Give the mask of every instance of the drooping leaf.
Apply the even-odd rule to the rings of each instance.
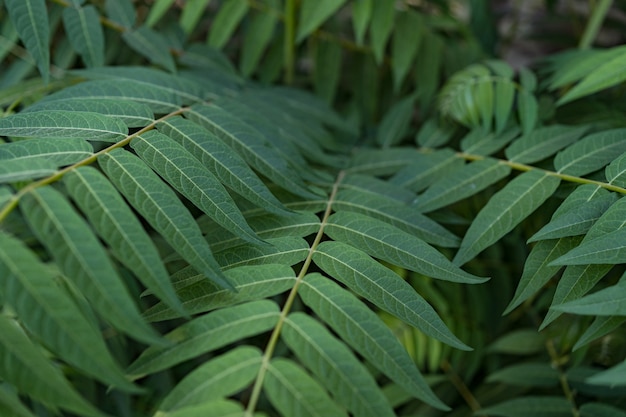
[[[336,12],[347,0],[303,0],[300,9],[299,22],[300,22],[297,33],[296,42],[300,42],[306,38]]]
[[[240,346],[210,360],[195,369],[183,378],[177,385],[163,400],[159,407],[159,411],[171,411],[201,404],[207,401],[222,398],[236,393],[244,388],[253,380],[262,364],[262,357],[261,352],[258,348],[247,346]]]
[[[581,176],[589,173],[606,166],[610,162],[626,151],[626,129],[613,129],[588,135],[557,154],[554,161],[554,166],[559,173],[577,176]]]
[[[313,262],[331,276],[341,282],[357,294],[363,297],[380,308],[397,317],[401,320],[419,329],[428,335],[459,349],[469,349],[458,338],[451,333],[432,307],[405,281],[392,271],[374,260],[366,254],[351,246],[340,242],[327,241],[320,244],[316,249],[313,255]]]
[[[265,0],[271,10],[265,11],[252,12],[249,24],[244,34],[241,52],[240,69],[243,76],[248,77],[258,68],[258,64],[264,52],[269,45],[275,28],[277,17],[273,11],[279,8],[279,4],[274,0]]]
[[[525,417],[529,416],[540,417],[569,417],[572,415],[571,404],[566,398],[560,397],[538,396],[527,396],[513,399],[491,406],[479,410],[480,413],[491,416],[514,417]]]
[[[408,354],[389,329],[378,317],[354,296],[326,278],[318,274],[310,274],[305,277],[298,293],[305,303],[341,337],[341,339],[362,355],[385,375],[408,391],[415,397],[439,409],[449,409],[436,396],[429,387]]]
[[[324,230],[333,239],[351,244],[372,256],[431,277],[455,282],[470,283],[477,283],[486,281],[487,279],[474,276],[453,265],[445,256],[420,239],[413,236],[381,221],[367,216],[356,213],[339,212],[330,216]]]
[[[232,288],[231,284],[224,277],[197,225],[191,214],[170,188],[146,165],[137,157],[122,149],[116,149],[99,157],[99,163],[109,179],[139,213],[155,228],[186,261],[213,282],[226,288]]]
[[[356,0],[352,2],[352,22],[357,44],[362,46],[364,39],[366,30],[370,21],[373,9],[374,0]]]
[[[399,14],[395,24],[392,41],[392,51],[391,55],[394,87],[395,91],[399,91],[401,85],[409,71],[421,44],[422,32],[424,24],[422,20],[421,15],[409,9],[407,12]]]
[[[146,25],[150,27],[154,26],[162,17],[168,10],[171,7],[175,0],[156,0],[152,6],[150,7],[150,11],[147,17],[146,21]]]
[[[182,362],[222,347],[242,339],[253,336],[273,328],[278,320],[279,316],[278,306],[273,302],[268,300],[259,300],[224,308],[198,317],[182,325],[165,335],[165,339],[173,343],[166,346],[152,346],[145,350],[130,366],[126,372],[134,378],[137,378],[163,370]]]
[[[232,35],[237,26],[246,14],[248,10],[249,5],[247,0],[230,0],[229,2],[223,3],[213,21],[207,42],[211,46],[217,48],[222,48]]]
[[[155,294],[162,300],[180,313],[184,314],[180,302],[177,298],[169,279],[169,276],[162,262],[156,247],[130,209],[113,186],[101,173],[90,167],[82,167],[68,173],[64,177],[64,182],[70,195],[90,221],[97,233],[109,246],[116,257],[140,280]]]
[[[409,126],[414,109],[413,109],[415,98],[414,94],[399,101],[385,114],[378,128],[378,132],[376,142],[383,148],[388,148],[397,144],[402,140]]]
[[[382,63],[385,50],[388,40],[391,35],[393,29],[395,13],[395,5],[393,1],[373,1],[369,30],[370,38],[375,59],[378,64]]]
[[[197,24],[203,16],[206,8],[211,0],[197,0],[185,4],[185,7],[182,7],[182,10],[179,22],[180,26],[187,35],[188,35],[193,31]],[[236,2],[226,2],[229,3],[237,3]],[[225,4],[224,7],[229,8]]]
[[[136,12],[131,0],[105,0],[105,10],[108,18],[113,21],[127,28],[133,27],[136,21]],[[153,10],[156,6],[151,7],[150,13],[151,15]]]
[[[575,300],[569,301],[563,304],[554,305],[550,308],[563,312],[586,315],[609,316],[626,316],[626,284],[619,283],[610,287],[598,291],[594,293]]]
[[[20,38],[35,61],[45,84],[48,83],[50,76],[50,55],[49,50],[50,36],[48,12],[45,0],[7,0],[3,2],[9,14],[10,19],[14,24]]]
[[[539,105],[535,96],[531,93],[525,90],[518,93],[518,116],[522,129],[523,134],[527,135],[532,133],[539,117]]]
[[[292,313],[286,318],[281,337],[303,364],[314,374],[323,381],[335,400],[355,415],[377,417],[394,416],[393,411],[377,386],[375,381],[371,375],[344,344],[335,338],[318,322],[302,313]]]
[[[61,194],[50,187],[44,187],[35,190],[24,196],[20,208],[32,230],[56,261],[64,275],[68,277],[92,304],[98,313],[115,327],[140,340],[152,343],[161,341],[156,334],[143,320],[127,289],[101,244],[88,225],[74,210],[69,203]]]
[[[270,401],[284,417],[347,417],[346,412],[333,401],[323,387],[305,371],[292,361],[286,359],[276,358],[269,363],[263,386],[264,390]]]
[[[337,92],[337,88],[339,84],[341,72],[342,58],[342,48],[340,44],[333,41],[320,39],[316,44],[315,53],[315,68],[313,73],[315,92],[329,103],[332,103]]]
[[[496,132],[503,132],[506,126],[513,108],[513,104],[515,97],[515,85],[509,80],[498,82],[495,83],[494,99],[495,119],[495,128]]]
[[[560,182],[558,178],[542,172],[533,170],[523,173],[511,181],[501,190],[493,196],[478,214],[467,232],[453,261],[457,265],[462,265],[502,237],[533,212],[548,198],[553,194]]]
[[[528,363],[521,363],[509,366],[491,373],[487,379],[487,382],[501,382],[509,385],[529,387],[551,387],[559,385],[559,374],[557,370],[552,367],[547,363],[530,362]]]
[[[591,325],[584,332],[577,341],[572,350],[575,351],[591,342],[604,336],[618,328],[620,326],[626,321],[626,317],[622,316],[600,316],[595,318]]]
[[[128,133],[128,129],[124,123],[111,117],[90,112],[76,112],[56,110],[48,110],[50,111],[33,112],[16,114],[0,119],[0,135],[7,136],[34,137],[59,138],[77,138],[115,142],[125,137]]]
[[[172,73],[176,71],[176,64],[168,48],[163,46],[168,44],[167,39],[160,33],[155,31],[149,27],[144,25],[132,30],[123,31],[122,37],[129,47],[147,58],[151,62],[164,68]]]
[[[99,20],[100,16],[93,5],[89,5],[81,7],[66,7],[63,12],[63,18],[65,30],[72,46],[81,56],[84,62],[87,67],[98,67],[104,65],[105,52],[104,34]]]
[[[542,160],[551,156],[563,148],[577,141],[589,129],[585,126],[576,127],[561,125],[551,125],[536,129],[517,140],[505,149],[505,155],[510,161],[527,164],[533,163]]]

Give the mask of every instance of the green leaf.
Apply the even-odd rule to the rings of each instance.
[[[300,8],[299,23],[296,40],[297,43],[299,43],[309,36],[314,31],[318,28],[340,8],[347,0],[302,0]]]
[[[50,55],[49,51],[50,35],[48,12],[45,0],[5,0],[4,3],[7,9],[9,16],[26,48],[37,64],[40,73],[46,85],[50,78]]]
[[[622,282],[607,288],[598,291],[592,294],[561,304],[552,306],[551,308],[562,312],[584,315],[609,316],[626,316],[626,284]]]
[[[607,370],[600,372],[586,379],[586,382],[596,385],[603,385],[609,387],[621,386],[626,386],[626,380],[625,376],[626,366],[626,362],[622,362],[617,365],[612,367]]]
[[[244,266],[227,270],[224,274],[233,285],[236,291],[227,290],[216,286],[206,280],[192,283],[193,284],[180,288],[177,292],[179,297],[186,311],[192,314],[200,313],[223,307],[254,300],[264,299],[281,293],[291,288],[295,283],[296,279],[294,271],[286,265],[271,264],[267,265]],[[180,316],[160,302],[143,313],[147,321],[160,321],[179,317]]]
[[[580,408],[580,417],[626,417],[626,412],[622,409],[617,408],[611,405],[600,403],[585,403]]]
[[[390,180],[391,183],[405,187],[417,192],[425,189],[442,177],[443,172],[447,175],[458,169],[464,165],[463,159],[459,158],[453,150],[447,148],[427,153],[418,153],[412,159],[411,163],[407,165],[396,173]]]
[[[160,66],[173,73],[176,72],[176,64],[167,46],[169,41],[160,33],[153,30],[149,27],[144,25],[132,30],[128,30],[122,33],[122,37],[128,46],[148,59],[153,63]]]
[[[39,346],[34,345],[14,320],[0,314],[0,373],[5,381],[15,386],[21,392],[51,407],[60,407],[88,417],[103,417],[104,415],[98,411],[81,397],[48,358],[44,356]]]
[[[146,26],[150,27],[154,26],[165,14],[172,5],[174,4],[175,0],[155,0],[155,2],[151,5],[150,10],[148,16],[146,20]]]
[[[374,260],[366,254],[344,243],[328,241],[321,243],[316,249],[313,255],[314,263],[331,276],[341,282],[353,291],[378,307],[422,331],[426,334],[454,347],[465,350],[470,349],[451,333],[432,307],[405,281],[392,271]]]
[[[213,21],[207,42],[211,46],[217,48],[222,48],[231,37],[238,24],[239,24],[248,11],[249,5],[247,0],[230,0],[222,4],[218,12]],[[189,32],[188,27],[182,26]]]
[[[263,53],[269,46],[276,25],[277,17],[274,11],[280,7],[276,0],[266,0],[267,5],[270,10],[254,11],[250,17],[250,22],[243,36],[243,43],[241,49],[240,69],[243,77],[250,77],[257,69]]]
[[[488,346],[488,352],[513,355],[528,355],[543,351],[545,348],[545,337],[536,330],[531,328],[525,329],[521,328],[507,333],[497,339]]]
[[[506,127],[513,107],[515,96],[515,85],[509,80],[505,80],[495,83],[495,92],[494,97],[495,101],[494,105],[495,111],[495,126],[496,132],[502,132]]]
[[[595,318],[591,325],[587,328],[583,334],[577,341],[572,350],[575,351],[591,342],[604,336],[610,333],[618,328],[626,321],[626,317],[618,316],[600,316]]]
[[[222,251],[215,253],[215,258],[224,270],[240,266],[249,265],[258,265],[274,263],[292,266],[305,260],[310,250],[308,242],[302,238],[294,236],[275,237],[267,240],[268,245],[258,246],[253,246],[246,244],[226,249]]]
[[[380,122],[376,139],[376,143],[384,149],[397,144],[403,139],[410,124],[414,106],[415,96],[413,95],[401,100],[392,107],[388,111]]]
[[[48,160],[41,156],[36,156],[28,159],[2,160],[0,167],[0,183],[14,183],[20,181],[42,178],[52,175],[57,172],[57,166],[52,161]]]
[[[330,280],[318,274],[310,274],[305,277],[299,293],[303,301],[349,345],[384,374],[409,392],[415,397],[439,409],[447,410],[449,408],[439,400],[429,387],[412,360],[404,348],[390,330],[375,313],[370,310],[355,297]]]
[[[221,309],[198,317],[182,325],[165,335],[165,339],[173,343],[166,346],[151,346],[140,355],[127,369],[127,373],[134,378],[139,378],[171,367],[182,362],[223,347],[235,342],[264,332],[273,328],[279,319],[279,308],[274,302],[267,300],[260,300]]]
[[[489,246],[497,241],[533,212],[547,199],[553,194],[560,182],[559,178],[540,171],[533,170],[524,173],[515,178],[493,196],[478,214],[467,232],[453,261],[457,265],[461,265],[472,259]]]
[[[136,12],[133,3],[129,0],[105,0],[105,10],[108,18],[126,28],[131,28],[135,25],[136,19]],[[154,8],[157,8],[154,4],[150,9],[150,14],[152,14]]]
[[[517,98],[518,104],[518,115],[524,136],[525,135],[531,134],[537,122],[539,115],[539,105],[534,95],[526,90],[524,90],[519,93]]]
[[[225,185],[254,204],[272,213],[281,214],[287,212],[282,203],[270,192],[266,186],[239,155],[215,136],[200,126],[188,120],[176,116],[158,124],[158,130],[175,140],[193,155]]]
[[[339,212],[330,216],[324,230],[332,239],[350,244],[374,257],[384,260],[393,264],[431,277],[454,282],[469,283],[477,283],[484,282],[488,279],[474,276],[453,265],[445,256],[420,239],[384,222],[357,213]]]
[[[391,55],[394,89],[398,93],[403,81],[408,73],[417,53],[421,43],[424,24],[422,20],[422,15],[410,10],[399,14],[394,29],[392,41],[392,51]]]
[[[373,176],[360,174],[346,174],[339,185],[341,190],[352,190],[359,193],[370,194],[374,197],[378,197],[382,196],[388,199],[394,200],[405,203],[411,203],[415,198],[415,194],[404,187],[378,178]]]
[[[198,160],[185,150],[182,146],[162,133],[151,131],[137,137],[131,142],[131,146],[138,156],[171,185],[175,189],[221,226],[235,235],[251,243],[265,244],[249,226],[233,200],[217,178]]]
[[[479,192],[503,178],[509,175],[511,168],[494,159],[486,158],[465,165],[454,172],[453,176],[445,176],[433,184],[422,194],[416,199],[413,205],[421,212],[429,212],[451,204],[471,196]]]
[[[542,127],[525,134],[505,149],[505,155],[511,161],[526,164],[533,163],[548,158],[560,150],[580,139],[584,133],[588,130],[587,126],[576,127],[561,125],[553,125]]]
[[[224,277],[206,241],[191,214],[170,188],[146,165],[137,157],[122,149],[116,149],[99,157],[99,164],[111,181],[130,203],[173,248],[190,264],[209,279],[217,284],[226,288],[232,288],[231,284]]]
[[[305,371],[292,361],[286,359],[276,358],[269,363],[263,386],[264,390],[270,401],[284,417],[347,417],[346,411],[339,407],[329,396],[322,386]]]
[[[196,0],[185,4],[185,6],[181,8],[182,10],[179,22],[180,26],[187,35],[191,34],[197,24],[203,16],[206,8],[211,0]],[[233,3],[233,1],[229,1],[231,2],[226,3]],[[222,6],[224,7],[229,8],[226,6]]]
[[[0,144],[0,161],[4,164],[10,161],[20,161],[27,163],[33,160],[38,160],[44,158],[51,163],[52,166],[59,167],[73,164],[87,158],[93,154],[93,148],[89,143],[81,139],[74,138],[56,139],[53,140],[36,138],[32,139]]]
[[[66,7],[63,12],[63,20],[65,30],[72,46],[81,56],[83,61],[87,67],[98,67],[104,65],[104,60],[105,56],[104,51],[105,48],[104,35],[100,21],[100,16],[93,5],[89,5],[82,7]]]
[[[374,1],[373,3],[371,15],[371,21],[369,31],[372,47],[377,64],[381,64],[383,60],[386,45],[393,29],[395,13],[395,5],[393,1]]]
[[[621,156],[614,160],[606,167],[605,172],[605,176],[610,185],[611,184],[622,187],[626,187],[626,154],[622,154]]]
[[[302,313],[292,313],[286,319],[281,336],[284,341],[306,367],[325,383],[328,391],[332,394],[336,401],[356,415],[366,417],[392,417],[394,413],[371,375],[346,346],[334,337],[318,322]]]
[[[89,220],[96,232],[108,245],[113,253],[142,283],[162,300],[180,313],[185,314],[169,280],[169,276],[161,259],[156,247],[124,200],[108,180],[98,171],[90,167],[81,167],[66,174],[63,180],[70,195]]]
[[[509,417],[525,417],[529,416],[538,417],[572,417],[571,403],[566,398],[558,397],[527,396],[513,399],[485,408],[479,410],[475,415],[484,414],[482,415]]]
[[[16,312],[28,330],[38,336],[40,340],[61,358],[72,365],[105,383],[130,391],[138,391],[123,375],[121,370],[109,353],[97,328],[85,318],[74,302],[62,289],[56,281],[55,274],[37,259],[35,255],[17,239],[0,233],[0,274],[4,279],[0,292]]]
[[[352,3],[352,22],[356,41],[358,45],[362,45],[363,43],[366,31],[371,18],[374,0],[354,0]]]
[[[521,363],[505,367],[490,374],[487,379],[487,382],[499,382],[514,386],[531,387],[551,387],[558,386],[559,382],[559,372],[547,363],[536,363],[530,362],[528,363]]]
[[[123,122],[107,116],[89,112],[81,112],[54,110],[16,114],[0,119],[0,135],[6,136],[61,138],[83,138],[81,139],[115,142],[125,137],[128,133],[128,129]]]
[[[159,413],[158,417],[227,417],[241,417],[244,413],[244,409],[240,403],[229,400],[219,399],[217,400],[209,400],[199,405],[186,407],[170,412]],[[259,413],[258,417],[267,417],[264,415],[260,415]],[[257,417],[257,413],[253,415]]]
[[[8,417],[35,417],[30,410],[25,407],[20,400],[17,394],[8,389],[4,386],[0,386],[0,411],[1,415]]]
[[[195,369],[182,379],[177,385],[163,400],[158,411],[172,411],[195,405],[200,405],[207,401],[218,399],[234,394],[243,389],[254,380],[262,363],[262,353],[257,347],[240,346],[210,360]]]
[[[514,127],[503,132],[497,133],[492,132],[486,134],[480,129],[474,129],[461,140],[461,149],[467,154],[475,154],[485,156],[487,156],[497,152],[518,136],[520,132],[519,128]]]
[[[342,60],[342,48],[339,42],[321,39],[315,44],[315,67],[313,73],[313,77],[315,92],[327,102],[332,103],[337,92],[337,88],[340,80]]]
[[[452,126],[445,124],[440,124],[436,119],[432,118],[424,122],[416,135],[415,140],[420,147],[429,148],[436,148],[446,144],[452,137],[454,133],[454,129]]]
[[[84,295],[105,320],[134,338],[151,343],[160,342],[158,336],[142,319],[128,291],[104,249],[88,225],[74,210],[70,204],[61,194],[50,187],[43,187],[35,190],[24,196],[20,207],[31,229],[53,257],[62,271]]]
[[[585,137],[557,154],[554,161],[554,166],[559,173],[575,176],[581,176],[602,168],[626,151],[626,129],[613,129],[592,134]]]
[[[382,176],[394,174],[399,170],[407,165],[412,163],[418,158],[420,154],[415,148],[401,147],[393,147],[381,149],[372,149],[366,148],[355,153],[351,158],[346,172],[352,174],[356,173],[377,176]]]

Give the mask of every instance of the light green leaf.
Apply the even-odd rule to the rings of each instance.
[[[7,383],[3,383],[0,387],[0,412],[2,416],[9,417],[35,417],[30,410],[25,407],[20,400],[16,393],[6,387]]]
[[[295,283],[296,278],[293,270],[286,265],[268,264],[269,265],[246,266],[231,269],[224,272],[225,276],[233,285],[236,291],[227,290],[216,286],[207,280],[195,282],[190,285],[180,288],[177,292],[186,311],[192,314],[200,313],[223,307],[254,300],[264,299],[281,293],[291,288]],[[181,317],[162,303],[158,303],[143,313],[147,321],[158,321]]]
[[[362,45],[363,43],[366,31],[371,18],[374,0],[354,0],[352,3],[352,22],[356,41],[358,45]]]
[[[340,8],[347,0],[302,0],[300,8],[299,23],[296,40],[297,44],[302,41],[318,28]]]
[[[122,37],[128,46],[148,59],[153,63],[160,66],[173,73],[176,72],[176,64],[167,46],[169,41],[160,33],[153,30],[147,26],[139,26],[141,27],[123,32]]]
[[[137,157],[122,149],[116,149],[99,157],[100,165],[111,181],[133,206],[168,242],[185,260],[209,279],[217,284],[226,288],[233,288],[223,276],[206,241],[191,214],[170,188],[146,165]]]
[[[580,417],[626,417],[626,412],[622,409],[617,408],[611,405],[600,403],[584,403],[580,408]]]
[[[128,129],[123,122],[107,116],[89,112],[56,111],[33,112],[16,114],[0,119],[0,135],[6,136],[61,138],[83,138],[81,139],[115,142],[125,137],[128,133]]]
[[[536,330],[532,328],[524,329],[514,330],[501,336],[489,345],[488,350],[489,352],[513,355],[528,355],[543,351],[545,348],[545,337]]]
[[[568,91],[557,103],[557,105],[562,105],[566,103],[616,85],[626,80],[626,75],[622,70],[626,62],[626,53],[622,51],[620,54],[607,61],[602,61],[600,65],[587,75],[583,80]]]
[[[557,154],[554,161],[554,166],[559,173],[577,176],[581,176],[602,168],[622,154],[626,151],[626,129],[613,129],[592,134],[585,137]]]
[[[195,369],[182,379],[177,385],[164,399],[160,406],[158,411],[172,411],[195,405],[200,405],[207,401],[218,399],[234,394],[243,389],[254,380],[262,363],[262,353],[257,347],[240,346],[210,360]]]
[[[395,13],[395,3],[392,1],[373,1],[369,31],[372,47],[377,64],[381,64],[383,60],[386,46],[393,29]]]
[[[349,345],[384,374],[409,392],[415,397],[427,403],[436,408],[445,410],[450,409],[439,400],[429,387],[405,349],[391,331],[377,315],[369,309],[350,293],[328,279],[319,274],[310,274],[305,277],[299,293],[303,301]]]
[[[253,246],[245,244],[231,248],[215,253],[215,258],[224,270],[245,265],[259,265],[273,263],[292,266],[305,260],[310,250],[308,242],[302,238],[294,236],[285,236],[281,237],[266,239],[268,245],[258,246]]]
[[[494,97],[495,101],[494,105],[495,111],[495,124],[496,132],[502,132],[506,127],[513,107],[515,96],[515,85],[509,80],[503,80],[495,82],[495,92]]]
[[[39,156],[25,159],[5,160],[1,160],[0,169],[0,183],[14,183],[20,181],[42,178],[52,175],[57,172],[57,167],[53,161],[47,160],[45,157]]]
[[[104,415],[98,411],[81,397],[48,358],[44,356],[40,347],[33,344],[16,322],[4,315],[0,315],[0,370],[3,380],[15,386],[21,393],[26,394],[39,401],[52,407],[60,407],[88,417],[103,417]]]
[[[510,167],[490,158],[487,158],[467,164],[455,171],[454,175],[450,176],[445,176],[431,186],[415,200],[414,206],[421,212],[429,212],[451,204],[471,196],[479,192],[503,178],[509,175],[511,171]]]
[[[241,49],[240,69],[243,77],[250,77],[258,67],[259,63],[264,52],[270,43],[276,25],[277,17],[275,10],[279,9],[279,5],[276,0],[266,0],[265,2],[270,10],[255,11],[251,13],[249,25],[243,36],[243,42]]]
[[[607,49],[572,49],[553,55],[550,60],[553,71],[549,86],[550,91],[569,85],[582,79],[591,73],[605,63],[622,54],[626,49],[624,46]]]
[[[561,125],[552,125],[536,129],[515,141],[505,149],[505,155],[510,161],[527,164],[533,163],[548,158],[563,148],[577,141],[588,130],[587,126],[576,127]]]
[[[524,90],[519,93],[517,98],[518,106],[518,115],[524,136],[525,135],[531,134],[537,122],[539,115],[539,105],[534,95],[526,90]]]
[[[472,259],[489,246],[497,241],[533,212],[554,193],[560,182],[559,178],[540,171],[533,170],[524,173],[515,178],[493,196],[478,214],[469,228],[453,261],[457,265],[461,265]]]
[[[405,187],[417,192],[425,189],[442,177],[443,172],[447,175],[451,174],[464,165],[464,161],[460,158],[450,149],[446,148],[427,153],[418,153],[412,157],[412,161],[407,165],[396,173],[390,180],[391,183]]]
[[[339,407],[330,397],[321,385],[295,363],[286,359],[278,358],[271,361],[268,366],[263,388],[270,401],[284,417],[347,417],[346,411]]]
[[[392,41],[392,52],[391,54],[394,89],[398,93],[403,81],[408,73],[420,47],[424,24],[422,20],[422,15],[409,9],[405,12],[399,14],[394,29]]]
[[[584,332],[577,341],[572,350],[575,351],[591,342],[604,336],[610,333],[618,328],[626,321],[626,317],[622,316],[600,316],[595,318],[591,325]]]
[[[63,180],[70,195],[90,221],[97,234],[108,244],[114,254],[142,283],[162,300],[180,313],[185,314],[169,280],[169,276],[161,259],[156,247],[124,200],[108,180],[98,171],[90,167],[81,167],[66,174]]]
[[[213,21],[207,42],[209,46],[216,48],[222,48],[231,37],[236,28],[248,11],[249,5],[247,0],[229,0],[221,5],[218,12]],[[182,26],[189,32],[189,27]],[[196,14],[198,17],[200,14]]]
[[[324,230],[328,236],[335,240],[351,244],[372,256],[431,277],[454,282],[469,283],[477,283],[484,282],[488,279],[474,276],[453,265],[445,256],[420,239],[386,223],[358,213],[339,212],[334,214],[329,218]]]
[[[35,255],[18,240],[0,232],[0,276],[4,277],[0,292],[15,311],[28,330],[38,336],[42,342],[61,358],[86,373],[107,384],[131,391],[138,391],[123,375],[121,370],[107,350],[99,330],[88,321],[74,302],[62,289],[56,281],[55,274],[37,259]]]
[[[177,117],[168,119],[158,125],[158,130],[165,134],[179,143],[193,155],[225,185],[249,201],[272,213],[281,214],[287,212],[280,201],[270,192],[266,186],[239,155],[215,136],[197,124],[183,118]]]
[[[148,16],[146,20],[146,26],[150,27],[154,26],[165,14],[172,5],[174,4],[175,0],[155,0],[155,2],[151,5],[150,10]]]
[[[187,3],[181,8],[182,10],[179,22],[180,26],[187,35],[191,34],[191,33],[197,25],[200,20],[203,16],[206,9],[211,0],[195,0]],[[226,4],[234,2],[232,1],[227,1]],[[222,5],[222,8],[229,7]]]
[[[186,407],[170,412],[160,412],[153,417],[242,417],[244,414],[244,409],[240,403],[230,400],[219,399],[217,400],[209,400],[199,405]],[[264,415],[258,415],[258,417],[267,417]],[[257,417],[256,412],[253,416]]]
[[[346,346],[334,337],[320,324],[303,313],[292,313],[286,318],[281,337],[303,364],[314,374],[323,381],[328,390],[332,394],[336,401],[356,415],[366,417],[392,417],[394,413],[371,375]]]
[[[376,143],[383,148],[388,148],[397,144],[403,139],[410,124],[414,108],[415,94],[399,101],[390,108],[380,122],[376,139]]]
[[[66,7],[63,12],[63,17],[64,27],[68,38],[72,46],[81,57],[87,67],[98,67],[104,65],[104,60],[105,56],[104,51],[105,44],[104,35],[100,21],[100,16],[93,5],[89,5],[82,7]]]
[[[366,148],[355,153],[350,160],[348,167],[345,171],[351,174],[357,173],[378,176],[384,176],[394,174],[402,168],[412,163],[419,157],[420,153],[415,148],[403,147],[393,147],[381,149],[372,149]]]
[[[127,289],[101,244],[88,225],[74,210],[70,204],[61,194],[50,187],[43,187],[35,190],[24,196],[20,207],[31,229],[53,257],[63,272],[84,295],[103,318],[117,328],[139,340],[152,343],[161,341],[156,334],[142,319]]]
[[[491,416],[514,417],[526,417],[530,416],[537,417],[572,417],[571,403],[566,398],[560,397],[536,396],[527,396],[513,399],[480,410],[476,413]]]
[[[331,276],[341,282],[357,294],[363,297],[381,309],[395,316],[422,331],[426,334],[454,347],[465,350],[470,349],[451,333],[432,307],[405,281],[392,271],[359,250],[349,245],[339,242],[326,241],[321,243],[316,249],[313,255],[313,262]]]
[[[34,59],[45,84],[48,83],[50,76],[50,55],[49,51],[50,35],[48,12],[45,0],[5,0],[4,3],[10,18],[27,50]]]
[[[173,343],[166,346],[152,346],[145,350],[127,369],[127,374],[131,375],[134,379],[166,369],[182,362],[223,347],[232,343],[261,333],[271,329],[275,326],[280,314],[278,307],[274,302],[267,300],[260,300],[221,309],[198,317],[182,325],[165,335],[165,339]]]
[[[247,224],[245,219],[232,199],[220,182],[200,161],[196,159],[179,144],[165,135],[155,131],[150,131],[134,139],[131,144],[137,155],[174,188],[221,226],[233,233],[234,235],[252,243],[265,244]]]
[[[132,0],[105,0],[105,10],[108,18],[126,28],[131,28],[135,25],[136,19],[136,12]],[[150,15],[156,7],[154,3],[150,9]]]
[[[592,294],[561,304],[552,306],[551,308],[562,312],[584,315],[611,316],[626,316],[626,283],[622,282],[612,286],[598,291]]]
[[[559,382],[559,374],[557,370],[552,367],[549,363],[538,363],[531,362],[527,363],[521,363],[505,367],[494,372],[489,375],[486,381],[492,383],[499,382],[514,386],[531,387],[551,387],[558,386]]]

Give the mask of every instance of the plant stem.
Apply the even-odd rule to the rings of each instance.
[[[573,417],[580,417],[580,412],[576,403],[574,393],[569,385],[566,375],[562,368],[562,364],[563,362],[555,347],[552,339],[549,339],[546,343],[546,348],[548,352],[551,359],[552,367],[558,371],[560,384],[564,394],[566,398],[571,404]]]
[[[579,49],[589,49],[596,38],[602,26],[604,20],[612,3],[612,0],[599,0],[595,6],[591,6],[592,10],[591,15],[584,32],[579,42]]]
[[[284,21],[285,28],[284,35],[284,70],[285,68],[284,80],[285,84],[289,85],[293,84],[295,69],[295,37],[297,0],[286,0],[285,6]]]

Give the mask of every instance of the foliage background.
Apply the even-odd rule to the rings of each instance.
[[[0,12],[0,133],[5,143],[0,146],[0,328],[0,413],[4,416],[95,415],[138,416],[254,415],[543,416],[625,416],[624,257],[625,130],[623,1],[543,2],[324,0],[69,1],[3,0]]]

